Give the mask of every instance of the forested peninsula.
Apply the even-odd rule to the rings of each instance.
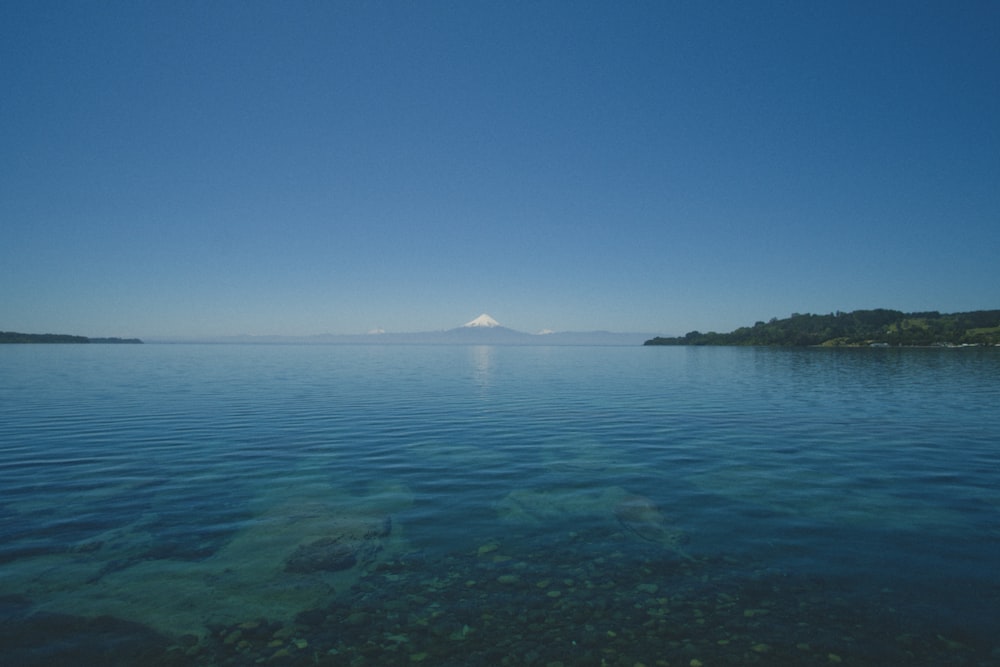
[[[976,311],[948,314],[942,314],[936,311],[909,313],[884,309],[832,313],[825,315],[793,313],[790,317],[783,319],[772,318],[769,322],[758,321],[751,327],[741,327],[729,333],[691,331],[682,337],[656,337],[645,342],[644,345],[682,345],[697,346],[714,345],[737,346],[825,346],[829,347],[892,346],[923,346],[1000,345],[1000,310]]]
[[[36,334],[0,331],[0,344],[25,344],[29,343],[70,344],[142,344],[143,341],[137,338],[119,338],[115,337],[95,338],[74,335],[60,334]]]

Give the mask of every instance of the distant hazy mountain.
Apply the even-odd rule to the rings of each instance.
[[[487,314],[483,314],[459,327],[438,331],[403,333],[385,332],[379,329],[365,334],[341,335],[328,334],[296,337],[282,336],[237,336],[188,339],[146,339],[151,342],[188,342],[266,344],[286,343],[307,344],[380,344],[384,345],[417,344],[425,345],[440,344],[477,345],[581,345],[624,346],[640,345],[651,336],[647,333],[619,333],[604,331],[582,332],[545,332],[534,334],[519,331],[502,326],[499,322]]]

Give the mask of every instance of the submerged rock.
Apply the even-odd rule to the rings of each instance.
[[[613,521],[617,520],[629,535],[660,545],[687,560],[695,560],[679,546],[688,540],[685,534],[671,528],[667,518],[651,500],[642,496],[631,494],[621,487],[613,486],[601,490],[587,489],[516,489],[495,504],[495,508],[500,518],[505,521],[536,526],[553,523],[576,526],[583,525],[584,520]]]
[[[655,503],[648,498],[636,495],[628,495],[615,506],[614,513],[619,522],[628,530],[642,539],[661,545],[688,560],[695,560],[684,551],[680,546],[686,539],[684,534],[669,528],[666,518]]]
[[[331,528],[332,534],[298,546],[285,562],[285,572],[310,573],[321,571],[337,571],[349,569],[360,561],[367,562],[373,559],[374,555],[381,547],[379,540],[390,535],[392,528],[391,516],[386,516],[381,521],[375,520],[358,524],[348,522]]]
[[[289,572],[302,573],[309,573],[317,571],[337,571],[353,567],[357,562],[356,550],[353,545],[342,540],[338,537],[325,537],[305,545],[300,545],[296,550],[286,561],[285,570]]]
[[[414,495],[406,486],[388,481],[373,483],[362,489],[345,489],[322,482],[290,484],[285,476],[277,475],[272,487],[262,486],[260,494],[234,511],[242,520],[226,523],[225,530],[191,531],[189,545],[175,537],[185,531],[171,529],[169,541],[149,529],[174,520],[177,526],[185,525],[179,517],[147,518],[69,542],[79,546],[18,559],[19,577],[23,583],[0,596],[0,622],[23,615],[31,608],[89,618],[111,616],[141,623],[167,638],[205,637],[215,625],[236,627],[250,615],[288,624],[304,609],[325,609],[336,593],[349,590],[369,571],[412,550],[403,536],[405,529],[390,518],[412,505]],[[96,659],[78,664],[111,664]],[[191,517],[191,527],[198,526],[196,517]],[[153,664],[136,660],[127,664]]]

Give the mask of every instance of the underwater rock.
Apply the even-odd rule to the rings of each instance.
[[[349,569],[360,561],[366,562],[371,560],[380,547],[378,540],[390,536],[392,528],[391,516],[386,516],[380,521],[375,521],[357,526],[340,526],[338,532],[298,546],[285,562],[285,572],[310,573],[321,571],[336,571]]]
[[[644,539],[655,541],[659,536],[659,532],[667,521],[656,504],[646,497],[635,495],[628,495],[615,506],[613,511],[617,519],[629,529],[634,531]]]
[[[347,569],[354,566],[357,561],[355,548],[350,544],[343,541],[338,537],[325,537],[308,544],[299,546],[296,550],[286,561],[285,570],[289,572],[302,573],[309,573],[319,571],[335,571]]]
[[[636,495],[628,495],[617,504],[614,509],[614,514],[623,527],[642,539],[651,542],[661,545],[688,560],[695,560],[690,556],[679,546],[686,540],[683,533],[669,529],[666,518],[655,503],[648,498]]]
[[[274,488],[266,489],[242,510],[246,518],[225,532],[226,540],[203,552],[203,535],[192,535],[190,550],[176,540],[164,542],[148,530],[149,518],[89,537],[84,548],[23,559],[19,564],[26,584],[15,592],[48,612],[67,612],[84,617],[113,616],[139,622],[168,637],[205,637],[210,624],[235,625],[247,620],[247,614],[265,610],[270,621],[290,623],[303,609],[325,609],[337,591],[347,591],[372,568],[412,551],[392,517],[412,504],[413,495],[407,487],[390,482],[374,483],[358,494],[324,483],[288,485],[279,475]],[[22,605],[0,597],[0,620],[21,613]],[[349,562],[348,549],[357,562],[340,570]],[[86,664],[110,664],[98,661]]]
[[[41,612],[25,618],[8,621],[0,625],[0,644],[2,648],[4,665],[32,667],[55,665],[162,665],[172,664],[166,656],[172,641],[167,637],[142,624],[109,616],[91,618],[66,614]]]
[[[628,534],[661,546],[688,560],[695,560],[679,546],[688,540],[684,533],[671,529],[667,519],[655,504],[648,498],[630,493],[621,487],[613,486],[601,490],[568,488],[538,489],[515,489],[494,505],[500,519],[509,522],[535,526],[556,523],[565,525],[582,526],[587,519],[613,522],[617,520]]]

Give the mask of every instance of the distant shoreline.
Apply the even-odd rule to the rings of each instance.
[[[0,344],[143,344],[142,340],[135,338],[101,337],[89,337],[65,334],[54,334],[48,333],[40,334],[0,331]]]
[[[822,315],[795,313],[784,319],[773,318],[768,322],[758,321],[752,326],[741,327],[729,333],[691,331],[682,337],[656,337],[646,341],[645,346],[755,346],[778,347],[976,347],[1000,345],[1000,310],[978,311],[944,314],[935,311],[908,313],[885,309],[833,313]]]

